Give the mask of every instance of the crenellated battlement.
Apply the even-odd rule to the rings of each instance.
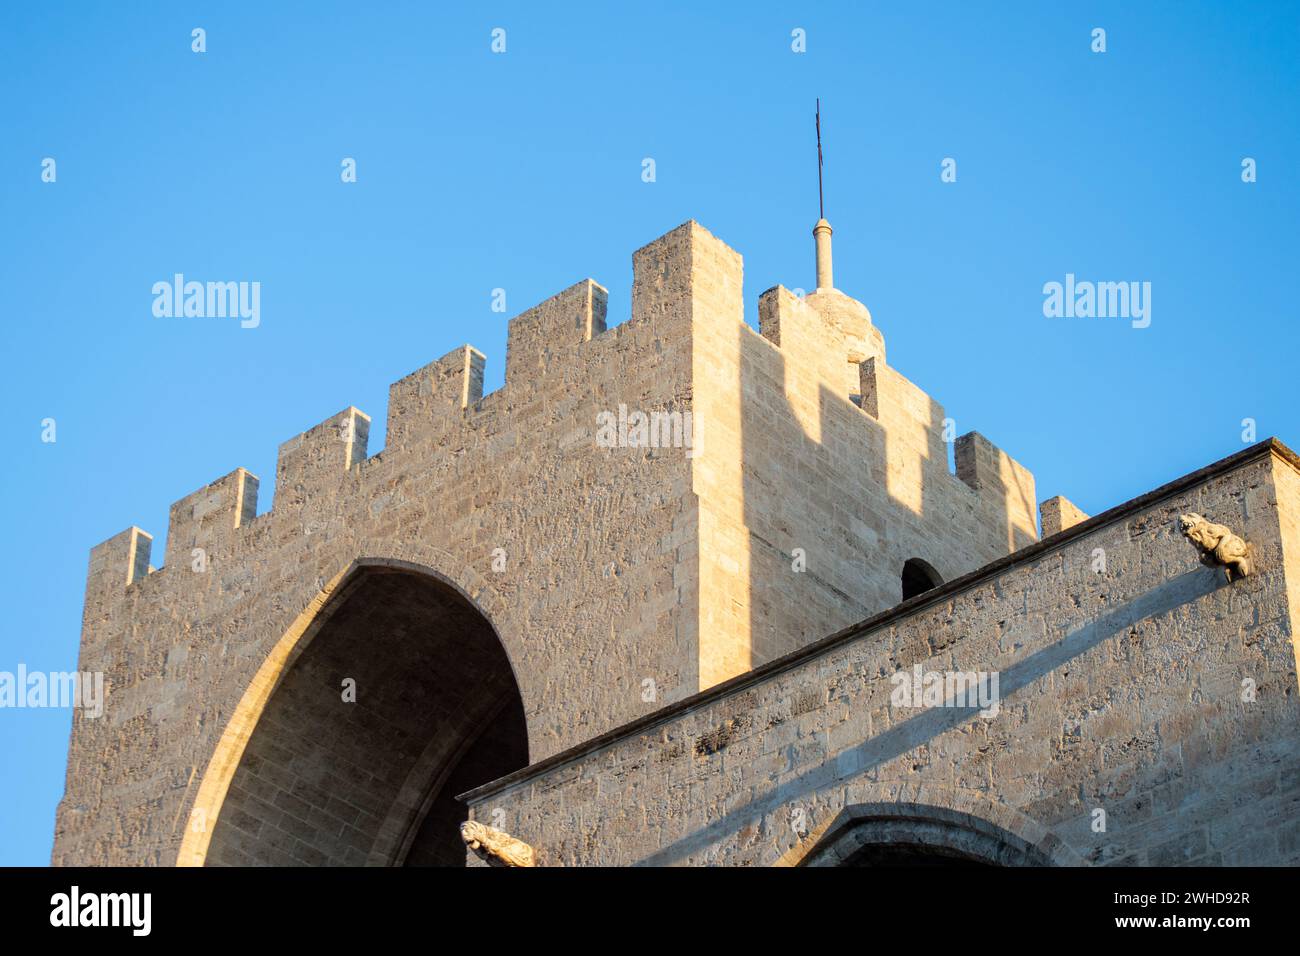
[[[388,448],[405,448],[418,438],[429,426],[452,428],[460,415],[482,399],[486,357],[470,345],[464,345],[407,376],[390,386],[386,434]]]
[[[946,462],[945,419],[942,407],[886,363],[884,338],[865,306],[836,289],[823,287],[803,298],[778,285],[759,296],[759,334],[781,353],[787,389],[813,382],[855,405],[899,445],[932,462]],[[635,251],[629,330],[648,327],[657,341],[674,330],[687,336],[704,321],[713,330],[743,326],[742,263],[740,255],[692,220]],[[527,393],[541,377],[560,372],[575,386],[593,377],[583,367],[605,361],[586,349],[607,330],[608,290],[586,278],[509,320],[504,388],[508,413],[529,415]],[[449,450],[458,445],[455,437],[482,405],[486,356],[465,344],[393,383],[389,390],[385,452],[398,458],[430,447]],[[366,460],[370,417],[351,406],[283,443],[279,448],[273,514],[300,515],[315,497],[334,493],[349,470]],[[171,507],[165,565],[187,564],[197,548],[208,554],[229,550],[239,529],[248,525],[257,512],[258,477],[239,468],[179,500]],[[981,513],[1003,511],[1012,544],[1034,536],[1033,476],[976,432],[969,431],[955,440],[956,475],[951,474],[979,498]],[[102,600],[149,574],[150,535],[132,528],[93,548],[86,593]],[[695,341],[696,363],[708,363],[706,335]],[[920,485],[920,473],[902,478]],[[814,434],[819,424],[804,422]]]
[[[539,375],[545,374],[559,356],[566,356],[572,348],[588,341],[606,331],[607,290],[590,279],[585,279],[509,320],[505,375],[507,385],[524,387]]]
[[[83,629],[90,628],[92,607],[114,600],[115,595],[153,571],[150,562],[153,537],[138,527],[133,526],[91,548],[87,576]]]
[[[238,469],[174,503],[170,508],[165,563],[169,566],[190,562],[195,548],[206,552],[227,546],[234,531],[256,516],[259,479],[242,468]]]

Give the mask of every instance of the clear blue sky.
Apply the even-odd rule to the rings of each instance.
[[[507,318],[587,275],[609,287],[611,323],[628,315],[632,250],[692,217],[744,254],[749,321],[764,288],[812,285],[811,227],[817,215],[812,103],[822,97],[828,215],[836,229],[836,285],[868,304],[887,338],[890,362],[944,404],[961,432],[977,428],[1036,473],[1040,499],[1062,493],[1093,514],[1243,447],[1241,421],[1300,446],[1295,394],[1300,7],[1293,3],[697,4],[575,5],[547,14],[537,5],[174,3],[14,3],[0,8],[0,248],[7,469],[0,671],[74,669],[88,548],[134,523],[153,533],[160,564],[170,503],[240,465],[262,476],[261,511],[270,507],[277,444],[351,403],[374,417],[371,452],[380,449],[388,383],[468,340],[488,355],[488,390],[502,382]],[[47,863],[71,717],[67,711],[0,710],[0,864]],[[175,274],[262,283],[261,324],[154,318],[150,286]],[[1044,318],[1042,286],[1065,277],[1152,283],[1152,322]],[[340,183],[342,158],[356,158],[359,182]],[[191,53],[191,28],[207,29],[207,53]],[[1258,183],[1241,182],[1242,158],[1258,160]],[[939,181],[944,157],[957,159],[957,183]],[[507,30],[504,56],[489,51],[493,27]],[[57,443],[41,442],[41,419],[57,419]],[[1107,53],[1090,52],[1092,28],[1106,29]],[[507,290],[507,315],[489,309],[495,287]],[[41,183],[42,158],[57,160],[57,182]],[[791,52],[792,29],[807,30],[807,53]],[[641,182],[644,157],[656,159],[657,183]]]

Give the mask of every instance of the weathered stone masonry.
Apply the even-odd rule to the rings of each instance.
[[[1300,731],[1294,641],[1300,549],[1300,460],[1270,440],[803,650],[468,795],[474,814],[495,813],[549,865],[833,864],[849,859],[869,840],[904,839],[1008,863],[1274,865],[1300,863]],[[927,670],[1000,671],[1002,712],[989,721],[966,709],[904,710],[890,705],[890,675],[920,663]],[[1255,547],[1259,571],[1229,585],[1220,569],[1203,566],[1177,529],[1177,516],[1188,511],[1211,513],[1242,531]],[[1105,832],[1094,830],[1098,809],[1105,811]],[[1254,699],[1242,696],[1246,680],[1253,682]],[[1104,550],[1105,570],[1096,571],[1098,549]]]
[[[164,567],[150,567],[150,536],[134,527],[91,550],[79,668],[104,671],[109,694],[103,719],[75,716],[54,863],[374,865],[463,862],[456,795],[502,776],[509,783],[473,797],[474,816],[537,847],[541,863],[772,862],[811,848],[776,823],[795,803],[820,834],[866,846],[904,830],[1011,862],[1155,859],[1184,834],[1150,824],[1149,840],[1096,847],[1078,834],[1082,811],[1069,794],[1155,800],[1132,813],[1209,799],[1195,775],[1161,777],[1144,762],[1211,746],[1218,768],[1288,720],[1292,686],[1278,670],[1295,592],[1294,477],[1271,452],[1209,479],[1190,509],[1240,528],[1261,550],[1260,574],[1214,589],[1191,549],[1160,525],[1096,524],[1060,497],[1043,505],[1043,528],[1070,541],[1037,551],[1033,475],[975,432],[955,441],[956,475],[948,467],[943,408],[885,362],[885,341],[865,306],[832,287],[827,230],[821,287],[801,300],[780,286],[759,297],[760,333],[744,325],[741,256],[691,221],[635,252],[631,317],[608,329],[606,290],[586,279],[510,321],[504,387],[483,395],[484,355],[465,345],[390,387],[386,448],[368,455],[369,417],[350,407],[280,446],[273,508],[257,514],[258,478],[239,468],[172,506]],[[949,727],[881,712],[879,691],[894,663],[962,658],[1029,675],[996,721]],[[924,597],[888,626],[792,660],[817,640],[900,604],[905,565],[947,581],[1018,552],[1015,562],[936,602]],[[620,408],[693,415],[696,447],[608,448],[596,442],[597,416]],[[1150,642],[1108,631],[1060,662],[1051,646],[1110,613],[1129,613]],[[1237,711],[1220,693],[1245,662],[1260,668],[1263,709]],[[1183,708],[1153,682],[1169,646],[1187,652]],[[1258,814],[1295,789],[1283,752],[1273,780],[1253,783]],[[1110,576],[1080,577],[1082,529],[1108,547]],[[1202,859],[1245,852],[1207,822]],[[1271,853],[1286,857],[1285,831],[1274,829]],[[635,729],[652,717],[662,740]],[[1224,491],[1243,475],[1259,484]]]

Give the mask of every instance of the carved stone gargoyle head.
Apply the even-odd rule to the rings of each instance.
[[[461,823],[460,830],[462,838],[466,845],[491,866],[514,867],[536,867],[536,852],[531,846],[502,831],[473,820],[469,820]]]
[[[1181,531],[1196,547],[1200,553],[1202,562],[1210,566],[1222,566],[1228,581],[1246,576],[1254,571],[1253,546],[1235,534],[1226,526],[1213,523],[1197,513],[1179,515],[1179,526]]]

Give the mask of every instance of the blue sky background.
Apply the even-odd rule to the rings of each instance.
[[[1242,448],[1242,418],[1300,448],[1295,392],[1300,6],[1292,3],[719,4],[541,5],[314,4],[14,3],[0,7],[0,225],[4,438],[16,457],[0,479],[8,507],[0,570],[6,593],[0,671],[74,669],[89,547],[135,523],[154,535],[154,564],[161,564],[170,503],[241,465],[263,478],[259,511],[271,507],[276,445],[351,403],[373,416],[370,452],[380,450],[388,384],[467,340],[488,355],[488,391],[503,381],[506,319],[587,275],[609,287],[611,324],[628,316],[632,250],[693,217],[745,255],[747,316],[766,287],[813,285],[811,228],[818,212],[812,101],[822,97],[828,217],[836,228],[836,286],[867,303],[887,339],[890,363],[945,405],[959,432],[978,429],[1036,473],[1040,499],[1062,493],[1093,514]],[[70,723],[68,711],[0,710],[0,864],[48,863]],[[154,319],[150,286],[178,271],[196,279],[261,281],[261,327],[241,330],[236,320]],[[1140,331],[1117,319],[1044,319],[1042,286],[1070,272],[1084,279],[1152,282],[1152,326]],[[340,183],[341,158],[357,159],[359,183]],[[507,29],[507,54],[489,52],[492,28]],[[958,182],[940,183],[942,158],[958,160]],[[1107,29],[1107,53],[1090,52],[1090,30]],[[1242,184],[1240,162],[1257,159],[1258,183]],[[207,53],[190,52],[193,27],[207,29]],[[57,183],[39,180],[45,156],[57,159]],[[507,314],[490,311],[493,288],[507,290]],[[57,419],[57,443],[41,443],[43,418]],[[656,159],[657,183],[641,182],[642,158]],[[807,53],[791,52],[793,28],[807,30]]]

